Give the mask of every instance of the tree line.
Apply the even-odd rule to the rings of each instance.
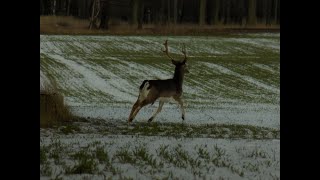
[[[127,22],[128,24],[137,25],[140,29],[143,24],[188,24],[211,25],[228,25],[232,24],[243,25],[254,25],[258,24],[271,25],[280,25],[280,0],[40,0],[40,15],[61,15],[89,19],[92,25],[92,27],[106,29],[108,28],[108,23],[110,19],[117,19],[122,22]]]

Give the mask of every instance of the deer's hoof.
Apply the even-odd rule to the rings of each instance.
[[[185,118],[186,117],[182,116],[182,120],[185,120]]]
[[[150,122],[153,120],[153,117],[152,117],[147,121]]]

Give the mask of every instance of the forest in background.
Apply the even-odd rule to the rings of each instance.
[[[280,0],[40,0],[40,32],[59,31],[82,30],[86,29],[93,30],[123,30],[123,32],[135,30],[154,31],[162,32],[163,28],[165,32],[177,31],[182,33],[188,29],[195,29],[206,32],[215,29],[237,28],[240,29],[261,29],[268,30],[273,29],[280,30]]]

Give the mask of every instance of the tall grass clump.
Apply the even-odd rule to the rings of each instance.
[[[42,84],[42,86],[40,86],[40,127],[44,128],[51,127],[54,125],[58,125],[64,122],[68,122],[72,121],[74,117],[71,113],[70,110],[67,105],[64,104],[64,99],[62,95],[60,94],[55,86],[47,84]]]

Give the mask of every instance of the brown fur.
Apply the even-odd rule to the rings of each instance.
[[[153,104],[159,97],[167,97],[167,98],[171,97],[175,100],[182,106],[181,96],[183,91],[182,88],[184,74],[186,71],[186,59],[182,62],[172,61],[172,63],[176,66],[175,69],[174,75],[172,79],[160,80],[144,80],[140,87],[140,91],[148,81],[150,87],[146,88],[150,90],[146,98],[141,101],[140,98],[140,94],[138,98],[138,99],[133,106],[131,112],[129,116],[128,122],[132,122],[132,121],[140,110],[143,107],[149,104]],[[150,121],[154,118],[152,117],[148,120]],[[184,114],[182,118],[184,119]]]

